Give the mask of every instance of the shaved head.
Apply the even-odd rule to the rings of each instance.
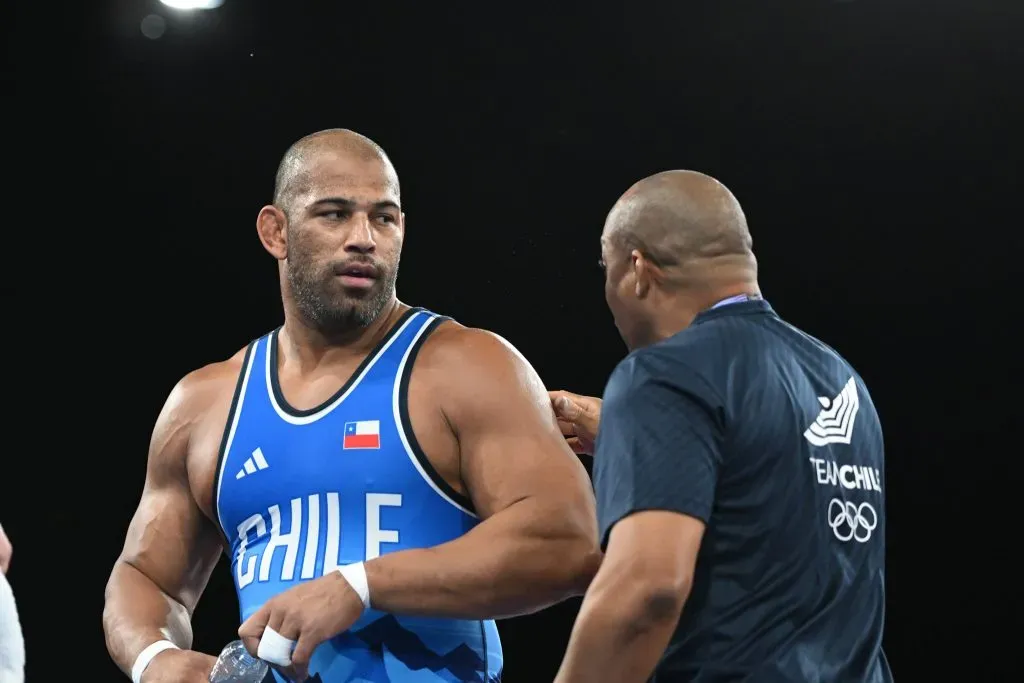
[[[603,239],[611,245],[630,251],[637,249],[659,268],[668,270],[681,267],[696,260],[730,256],[751,257],[752,241],[742,209],[733,194],[718,180],[694,171],[676,170],[656,174],[637,182],[619,199],[606,220]]]
[[[745,216],[736,198],[721,182],[695,171],[676,170],[656,174],[637,182],[618,200],[607,217],[602,236],[602,260],[605,270],[605,296],[618,328],[629,348],[634,349],[668,337],[689,325],[698,313],[726,298],[740,294],[758,296],[757,265]]]
[[[380,161],[385,165],[396,189],[398,188],[398,177],[386,153],[377,143],[365,136],[347,129],[336,128],[316,132],[299,139],[288,148],[280,162],[275,177],[275,182],[273,203],[284,211],[296,196],[308,191],[313,179],[313,161],[318,155],[330,153],[338,154],[362,161]]]

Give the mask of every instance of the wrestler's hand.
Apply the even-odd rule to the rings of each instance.
[[[241,625],[238,634],[249,653],[255,657],[259,656],[259,643],[267,628],[272,629],[282,637],[296,643],[288,666],[269,662],[291,681],[300,682],[306,680],[311,655],[318,645],[351,627],[363,615],[364,607],[359,596],[338,572],[333,571],[325,576],[300,584],[270,599]]]
[[[575,454],[593,454],[595,441],[598,431],[602,399],[584,396],[565,391],[549,391],[552,406],[562,433]]]
[[[204,653],[188,650],[167,649],[161,652],[155,656],[146,668],[141,678],[141,683],[208,683],[210,674],[217,659]]]

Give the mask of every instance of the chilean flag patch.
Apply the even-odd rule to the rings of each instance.
[[[345,423],[343,442],[343,449],[380,449],[380,424],[379,420],[373,420],[371,421],[365,421],[349,422]]]

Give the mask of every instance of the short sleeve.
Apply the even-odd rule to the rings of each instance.
[[[653,364],[631,355],[619,365],[609,380],[604,396],[594,458],[593,475],[602,548],[606,546],[611,528],[626,516],[643,510],[667,510],[694,517],[706,523],[711,513],[720,462],[721,427],[716,418],[715,404],[702,379],[684,367]]]

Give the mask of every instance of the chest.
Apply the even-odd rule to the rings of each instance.
[[[343,492],[371,488],[385,481],[400,481],[407,475],[411,456],[407,436],[402,432],[400,421],[371,402],[364,401],[338,408],[328,417],[313,423],[299,424],[285,422],[275,415],[250,412],[243,416],[224,455],[220,474],[222,491],[238,486],[246,487],[246,496],[252,498],[265,490],[275,496],[285,493],[300,495],[327,487]]]
[[[385,344],[378,353],[370,355],[355,367],[337,367],[316,378],[297,378],[279,370],[274,334],[255,342],[227,416],[216,468],[212,515],[226,533],[256,514],[273,520],[280,510],[304,509],[303,517],[312,517],[327,504],[352,508],[367,517],[371,500],[402,500],[405,509],[419,509],[442,502],[468,507],[456,500],[461,493],[458,445],[441,412],[437,389],[430,385],[437,375],[422,371],[409,360],[415,339],[404,340],[400,333],[393,344]]]
[[[424,460],[424,465],[443,485],[460,494],[465,491],[459,475],[459,445],[447,424],[426,373],[415,373],[397,407],[385,394],[393,388],[379,379],[368,382],[369,395],[361,391],[327,420],[311,420],[316,411],[306,409],[284,420],[277,410],[251,410],[243,426],[237,398],[227,394],[215,404],[193,428],[187,465],[190,486],[196,503],[208,519],[218,524],[217,497],[225,483],[232,489],[245,480],[245,497],[256,495],[268,502],[287,489],[301,492],[329,486],[347,485],[351,489],[388,482],[401,483],[401,479],[412,476],[407,467],[410,452]],[[334,378],[332,383],[324,381],[315,389],[299,386],[304,398],[293,401],[298,405],[323,405],[344,381]],[[272,469],[274,474],[258,478],[252,475]],[[289,397],[293,395],[290,386],[281,389]]]

